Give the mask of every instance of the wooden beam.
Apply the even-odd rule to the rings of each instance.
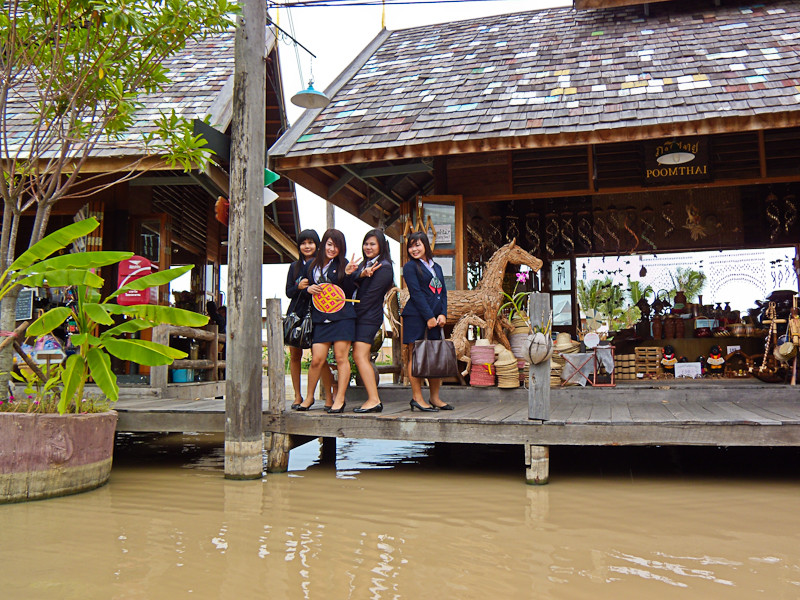
[[[355,176],[353,173],[347,172],[333,183],[329,186],[327,195],[325,199],[329,199],[334,196],[346,186]]]
[[[229,479],[257,479],[263,476],[262,392],[261,343],[261,290],[264,231],[263,189],[264,185],[266,74],[264,63],[266,56],[266,4],[261,0],[242,0],[242,14],[237,19],[235,43],[235,66],[231,153],[228,304],[228,332],[226,381],[224,474]]]
[[[763,179],[767,177],[766,153],[765,146],[765,140],[764,131],[762,130],[758,132],[758,145],[759,159],[760,175]]]
[[[269,238],[273,239],[280,247],[281,251],[292,257],[296,261],[299,257],[299,253],[296,244],[279,228],[269,219],[265,216],[263,219],[264,223],[264,235]]]

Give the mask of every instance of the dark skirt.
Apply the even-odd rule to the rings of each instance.
[[[403,316],[403,344],[411,344],[418,340],[424,339],[426,330],[428,331],[427,339],[431,339],[436,340],[441,339],[441,327],[435,327],[432,329],[428,329],[427,322],[424,318],[417,316]]]
[[[363,342],[371,345],[375,339],[377,333],[381,326],[380,324],[370,324],[357,321],[356,324],[354,341]]]
[[[343,319],[327,323],[315,323],[313,334],[313,343],[330,343],[338,341],[345,341],[352,342],[355,337],[355,319]]]

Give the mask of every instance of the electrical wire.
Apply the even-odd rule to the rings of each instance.
[[[273,0],[266,0],[268,7],[272,6],[290,8],[315,7],[344,7],[353,6],[408,5],[440,4],[447,3],[476,3],[501,2],[507,2],[510,0],[294,0],[280,4]]]

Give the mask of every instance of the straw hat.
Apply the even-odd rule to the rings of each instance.
[[[572,350],[579,346],[580,346],[580,342],[572,340],[571,335],[567,332],[558,332],[554,345],[554,349],[561,352],[566,350],[567,351]]]

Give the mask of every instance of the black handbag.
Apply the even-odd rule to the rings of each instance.
[[[310,309],[298,326],[293,331],[295,343],[291,344],[303,349],[311,348],[313,339],[313,326],[311,310]]]
[[[301,322],[300,317],[295,312],[291,312],[284,317],[283,322],[283,334],[284,344],[293,345],[292,341],[292,332]]]
[[[450,340],[427,340],[427,328],[425,334],[425,339],[415,341],[412,356],[412,376],[419,378],[439,378],[455,376],[459,373],[454,343]],[[444,330],[440,328],[442,337],[444,339]]]
[[[314,324],[311,320],[311,309],[309,309],[302,321],[298,320],[298,322],[290,332],[288,337],[284,340],[288,345],[297,348],[311,348],[311,342],[314,335]]]

